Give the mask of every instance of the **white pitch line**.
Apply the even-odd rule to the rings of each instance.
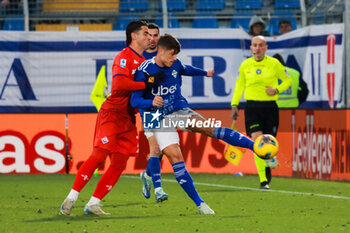
[[[324,194],[310,193],[304,192],[300,192],[281,190],[276,190],[272,189],[268,190],[264,190],[256,188],[245,187],[228,185],[212,184],[208,183],[194,182],[195,185],[198,185],[212,187],[226,188],[244,190],[257,191],[264,192],[268,192],[285,193],[290,194],[305,195],[310,196],[323,197],[337,199],[343,199],[350,200],[350,197]],[[137,176],[123,175],[123,177],[135,179],[139,179],[139,176]],[[173,183],[177,183],[177,181],[175,180],[166,179],[162,179],[162,181]]]

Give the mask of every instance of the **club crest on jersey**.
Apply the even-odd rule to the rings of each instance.
[[[175,79],[177,76],[177,71],[175,70],[172,71],[172,75]]]
[[[126,66],[126,59],[121,59],[120,62],[120,67],[125,68]]]
[[[108,138],[106,137],[108,136],[106,136],[101,139],[101,140],[103,144],[105,144],[109,142]]]
[[[260,75],[262,73],[261,69],[257,69],[256,72],[256,74]]]

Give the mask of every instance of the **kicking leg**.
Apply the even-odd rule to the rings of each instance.
[[[194,127],[189,128],[192,132],[196,132],[212,137],[219,139],[220,139],[231,145],[236,146],[247,148],[253,151],[255,151],[253,149],[254,141],[253,141],[244,135],[232,129],[231,129],[224,127],[215,127],[217,128],[209,127],[196,127],[196,123]],[[190,118],[191,120],[194,119],[197,121],[201,121],[203,122],[206,120],[197,115],[192,115]]]

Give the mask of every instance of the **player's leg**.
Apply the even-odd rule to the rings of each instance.
[[[110,155],[111,163],[106,172],[102,176],[98,183],[94,193],[86,205],[84,209],[85,214],[108,215],[110,214],[103,211],[100,206],[100,202],[112,189],[119,179],[126,166],[129,156],[128,154],[113,153]]]
[[[151,180],[153,183],[155,191],[156,190],[160,190],[158,189],[162,188],[161,181],[161,171],[160,173],[161,168],[160,164],[161,160],[161,152],[156,139],[153,133],[145,131],[145,134],[149,142],[150,154],[146,171],[142,171],[140,175],[141,181],[142,179],[143,185],[142,192],[145,198],[150,198],[151,192]]]
[[[158,142],[160,148],[165,155],[166,155],[173,167],[174,173],[176,179],[180,185],[188,195],[195,203],[199,209],[200,214],[214,214],[215,212],[206,204],[204,202],[200,197],[193,183],[192,177],[188,172],[186,168],[182,154],[179,145],[179,138],[176,130],[172,132],[165,132],[155,133],[156,138]]]
[[[106,150],[96,147],[95,146],[91,155],[82,165],[79,169],[74,181],[72,188],[70,192],[65,200],[61,206],[60,212],[65,215],[70,215],[71,211],[74,206],[74,205],[78,198],[78,196],[83,187],[87,184],[96,168],[101,164],[104,163],[107,156],[109,152]]]
[[[99,203],[102,198],[109,192],[118,180],[122,172],[125,168],[129,156],[136,153],[138,149],[138,143],[136,125],[130,120],[126,120],[125,118],[121,118],[118,113],[112,110],[107,112],[106,121],[102,124],[100,132],[100,140],[97,140],[96,144],[109,150],[111,158],[111,164],[98,182],[97,186],[93,195],[83,210],[87,214],[93,214],[102,215],[107,214],[100,208]],[[111,135],[109,136],[103,136],[105,135]]]
[[[276,137],[277,135],[278,128],[279,124],[279,110],[277,104],[274,102],[268,102],[264,108],[266,109],[265,111],[269,113],[267,114],[263,114],[263,116],[261,116],[263,120],[263,133],[266,134],[270,134]],[[266,162],[265,169],[265,174],[267,181],[268,185],[271,182],[272,176],[271,168],[276,168],[278,165],[277,157],[273,157],[275,158],[268,160],[264,160],[265,164]]]
[[[254,158],[258,173],[260,182],[260,189],[269,189],[269,181],[268,177],[270,177],[271,173],[268,173],[267,169],[268,167],[265,161],[259,157],[255,154],[254,153]],[[259,136],[263,134],[263,132],[261,131],[257,131],[252,133],[251,134],[253,140],[254,140]]]
[[[152,135],[153,137],[154,135],[154,142],[157,143],[162,154],[165,154],[164,149],[173,144],[178,146],[179,144],[179,137],[176,128],[168,128],[166,132],[160,131],[154,131]],[[161,186],[157,187],[155,186],[155,198],[156,202],[161,202],[168,199],[168,194],[166,194]],[[173,156],[170,156],[166,155],[172,164],[172,160]],[[180,157],[183,162],[182,154],[180,154]],[[160,174],[159,176],[154,176],[159,179],[160,179]],[[160,162],[159,164],[159,174],[160,172]],[[155,181],[154,185],[156,185]]]
[[[247,134],[252,137],[253,140],[264,133],[265,116],[269,114],[269,109],[267,109],[265,104],[261,102],[253,101],[247,101],[245,108],[245,125]],[[257,170],[259,176],[260,186],[261,189],[269,189],[268,181],[270,176],[266,176],[272,173],[267,172],[268,168],[266,162],[255,154],[254,153],[254,158]]]
[[[187,130],[189,130],[192,132],[196,132],[215,138],[220,139],[231,145],[236,146],[247,148],[253,151],[253,149],[254,141],[253,141],[244,135],[232,129],[224,127],[197,127],[197,123],[187,128]],[[194,111],[190,109],[189,110],[189,117],[190,121],[199,121],[203,122],[201,125],[204,123],[205,119],[200,115]]]

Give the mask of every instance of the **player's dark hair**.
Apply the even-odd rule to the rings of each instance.
[[[181,48],[180,42],[172,35],[167,33],[166,33],[162,36],[161,36],[158,42],[158,47],[160,47],[166,50],[174,50],[174,54],[178,54],[180,52]]]
[[[138,21],[133,21],[128,24],[126,28],[126,46],[129,46],[131,44],[132,40],[131,34],[134,32],[136,33],[141,30],[142,25],[143,26],[147,26],[148,28],[148,24],[144,21],[140,21],[140,20]]]
[[[157,29],[158,31],[159,34],[159,26],[157,24],[153,23],[149,23],[148,26],[149,29]]]
[[[272,56],[277,59],[283,66],[287,66],[286,65],[283,58],[280,54],[276,53],[276,54]]]

